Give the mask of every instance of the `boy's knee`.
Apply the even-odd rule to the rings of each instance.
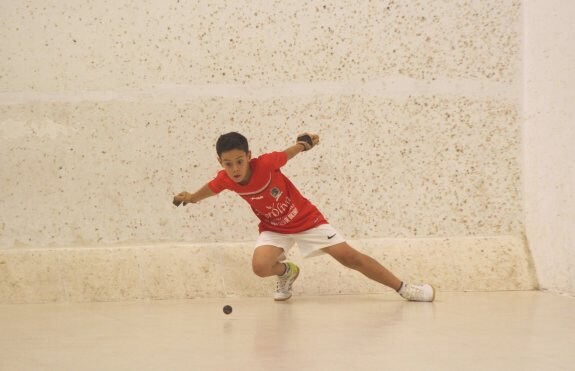
[[[270,246],[261,246],[256,249],[252,257],[252,269],[255,274],[260,277],[267,277],[277,274],[274,271],[274,265],[278,262],[278,257],[282,255],[283,250],[276,247]]]
[[[260,277],[267,277],[271,275],[270,272],[271,270],[269,265],[267,262],[258,260],[253,260],[252,263],[252,269],[254,273],[255,274]]]

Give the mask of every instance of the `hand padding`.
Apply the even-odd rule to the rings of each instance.
[[[188,192],[184,191],[173,197],[173,204],[176,206],[178,206],[183,203],[184,206],[191,202],[192,201],[187,200],[188,196],[189,196]]]
[[[319,136],[315,134],[308,133],[305,133],[298,135],[296,144],[302,144],[304,148],[304,152],[309,150],[319,143]]]

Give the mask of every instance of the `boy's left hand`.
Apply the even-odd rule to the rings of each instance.
[[[308,151],[309,150],[319,143],[319,136],[316,134],[307,133],[303,133],[303,134],[298,135],[296,143],[301,144],[304,146],[304,151]]]

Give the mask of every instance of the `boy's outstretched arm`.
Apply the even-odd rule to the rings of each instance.
[[[284,151],[287,155],[288,161],[296,155],[303,151],[306,151],[312,148],[319,143],[319,137],[317,134],[305,133],[298,136],[295,144],[289,147]]]
[[[178,206],[183,203],[184,206],[190,203],[196,203],[204,199],[215,195],[215,193],[211,190],[207,184],[194,193],[189,193],[184,191],[173,197],[173,205]]]

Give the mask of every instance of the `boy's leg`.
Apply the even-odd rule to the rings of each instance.
[[[374,259],[354,249],[348,243],[344,242],[339,244],[328,247],[324,249],[325,251],[343,265],[347,267],[358,271],[367,277],[375,281],[385,285],[397,291],[401,288],[402,281],[382,265]]]
[[[252,268],[254,273],[261,277],[267,277],[276,275],[279,276],[283,274],[286,268],[284,264],[279,262],[278,258],[284,253],[283,249],[275,246],[267,245],[257,247],[254,251],[252,259]]]
[[[374,259],[355,250],[345,242],[325,248],[323,250],[347,267],[356,270],[360,272],[369,278],[385,285],[395,290],[404,298],[411,301],[421,301],[430,302],[435,300],[435,290],[431,285],[425,284],[417,285],[404,283]]]
[[[299,275],[299,267],[291,262],[285,263],[278,261],[285,259],[283,248],[267,245],[263,245],[257,247],[254,251],[252,262],[252,267],[255,274],[261,277],[278,276],[277,288],[274,294],[274,300],[279,301],[284,301],[290,299],[292,295],[292,285]]]

